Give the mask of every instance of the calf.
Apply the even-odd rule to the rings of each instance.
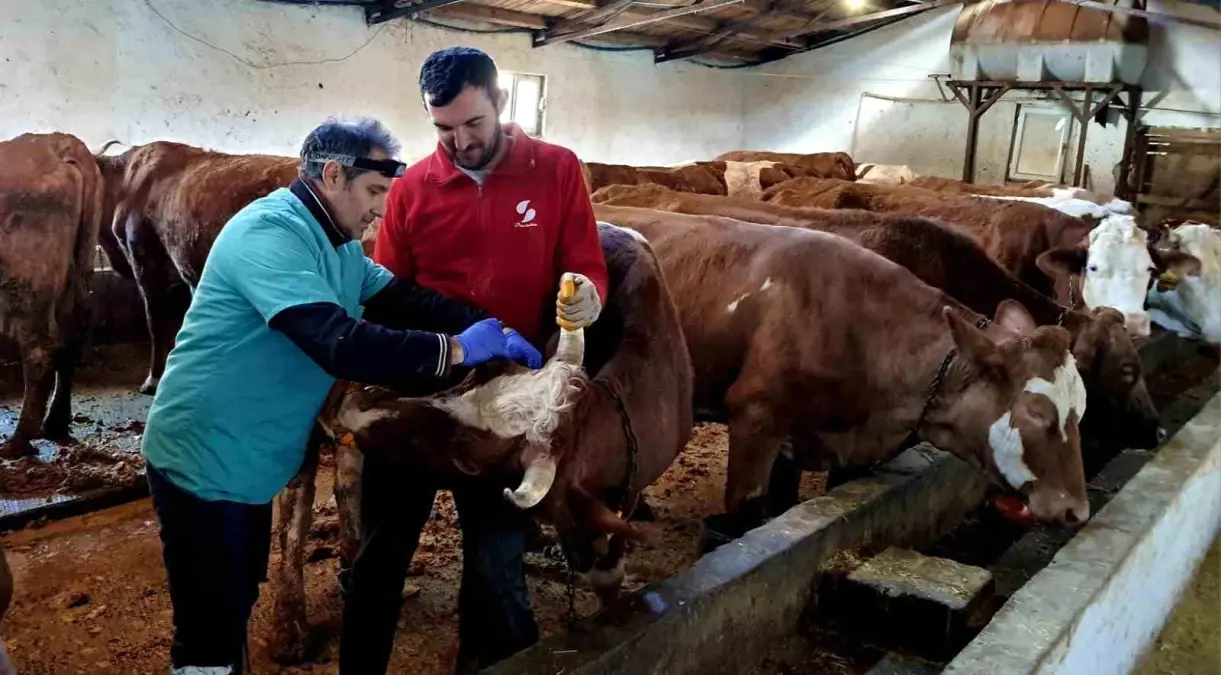
[[[716,157],[716,161],[731,161],[746,162],[771,161],[801,168],[807,176],[853,181],[856,176],[855,164],[851,156],[843,152],[806,154],[757,151],[732,151]]]
[[[922,283],[904,268],[841,237],[821,232],[755,225],[718,217],[692,216],[620,207],[601,207],[598,216],[642,232],[656,253],[677,304],[695,372],[695,401],[722,410],[729,422],[730,453],[726,508],[753,524],[762,514],[772,466],[783,446],[804,469],[868,465],[894,456],[913,439],[923,439],[964,459],[1012,490],[1029,490],[1029,508],[1036,518],[1077,526],[1088,517],[1078,425],[1086,407],[1085,389],[1072,356],[1068,331],[1057,327],[1037,327],[1019,303],[1007,301],[997,310],[997,323],[978,329],[985,321],[942,293]]]
[[[570,565],[583,574],[604,600],[613,597],[621,582],[627,540],[640,537],[627,523],[643,489],[663,473],[689,439],[692,423],[692,371],[678,315],[653,252],[635,234],[607,224],[598,224],[609,275],[608,303],[595,325],[576,332],[560,331],[552,357],[539,372],[505,362],[480,367],[455,387],[430,397],[404,397],[382,388],[358,389],[340,383],[319,418],[341,441],[335,492],[345,533],[357,533],[359,461],[350,446],[367,455],[381,455],[414,472],[427,472],[445,488],[474,473],[505,477],[507,504],[532,511],[557,527]],[[309,462],[279,498],[282,562],[275,572],[277,631],[272,645],[281,658],[299,656],[304,644],[305,610],[302,574],[304,540],[309,530],[316,462]]]
[[[24,392],[18,422],[11,437],[0,446],[0,457],[13,458],[35,454],[30,440],[40,437],[69,440],[72,384],[90,322],[89,289],[103,207],[102,180],[91,153],[78,138],[64,133],[47,134],[25,134],[0,143],[0,334],[16,342],[23,365]],[[54,387],[49,413],[46,404]]]
[[[176,143],[159,141],[129,149],[121,155],[96,159],[106,183],[107,213],[113,212],[112,224],[101,233],[102,243],[111,259],[121,258],[127,263],[115,270],[132,274],[143,299],[152,345],[151,363],[148,376],[140,388],[141,393],[154,394],[175,337],[214,240],[229,218],[250,202],[290,183],[297,174],[298,159],[291,157],[225,154]]]
[[[1086,385],[1088,402],[1093,413],[1082,425],[1090,436],[1141,448],[1154,448],[1166,435],[1147,389],[1138,352],[1125,328],[1123,314],[1102,306],[1086,312],[1068,310],[1005,272],[968,236],[929,219],[898,214],[877,214],[863,211],[797,208],[730,198],[675,193],[656,186],[618,187],[607,188],[594,196],[595,212],[601,214],[602,204],[653,208],[677,213],[719,216],[755,223],[821,230],[841,235],[905,267],[924,283],[943,291],[977,313],[992,316],[1004,300],[1013,298],[1025,306],[1039,325],[1063,325],[1073,337],[1073,352]]]
[[[1204,340],[1213,344],[1221,344],[1221,231],[1202,223],[1186,223],[1173,228],[1155,250],[1161,255],[1186,255],[1199,262],[1197,266],[1189,264],[1163,274],[1156,287],[1149,289],[1148,303],[1152,320],[1181,336]]]

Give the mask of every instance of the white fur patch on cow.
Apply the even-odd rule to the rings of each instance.
[[[601,225],[612,227],[625,232],[641,243],[647,243],[647,238],[640,232],[629,227],[616,225],[616,224],[603,221],[596,221]]]
[[[1083,418],[1086,408],[1086,390],[1072,353],[1067,353],[1063,363],[1054,370],[1052,382],[1040,377],[1031,378],[1024,387],[1023,391],[1048,398],[1057,411],[1061,440],[1068,441],[1067,424],[1071,412],[1076,412],[1078,421]],[[988,440],[997,469],[1010,485],[1016,489],[1022,487],[1025,483],[1035,481],[1036,477],[1024,461],[1024,446],[1018,429],[1012,425],[1012,413],[1008,411],[989,427]]]
[[[1024,462],[1024,449],[1019,430],[1012,426],[1011,413],[1007,412],[989,427],[988,441],[993,453],[994,462],[999,472],[1013,488],[1019,489],[1028,482],[1032,482],[1037,479]]]
[[[748,297],[751,294],[748,292],[742,294],[730,303],[727,306],[727,311],[731,313],[735,312],[740,302]]]
[[[620,586],[626,578],[625,565],[625,559],[621,557],[614,568],[607,570],[602,570],[594,568],[587,573],[585,577],[590,586],[596,589],[601,588],[616,588]]]
[[[759,290],[762,292],[767,290],[773,285],[771,277],[767,277]]]
[[[578,388],[577,377],[581,367],[553,358],[540,370],[498,377],[457,397],[435,400],[431,404],[445,411],[462,424],[492,433],[505,439],[523,436],[530,443],[548,447],[551,435],[558,426],[561,414],[573,405]]]
[[[1033,394],[1042,395],[1048,398],[1057,409],[1060,432],[1063,440],[1067,441],[1067,424],[1070,412],[1076,412],[1079,421],[1084,417],[1086,406],[1086,391],[1084,383],[1076,366],[1075,358],[1069,352],[1064,363],[1054,371],[1052,382],[1036,377],[1027,382],[1024,391]]]
[[[1082,294],[1088,308],[1111,307],[1133,319],[1147,318],[1144,307],[1153,261],[1148,251],[1147,236],[1131,216],[1110,215],[1088,234],[1088,259]]]
[[[353,405],[342,405],[336,418],[339,425],[353,433],[363,432],[375,422],[391,417],[394,413],[385,409],[374,408],[363,411],[359,410]]]

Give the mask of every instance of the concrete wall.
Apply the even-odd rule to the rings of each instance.
[[[917,172],[954,177],[961,175],[967,120],[966,110],[946,91],[942,93],[928,75],[950,73],[949,39],[959,6],[935,10],[843,42],[748,72],[745,97],[748,103],[745,148],[806,152],[848,150],[861,162],[907,164]],[[1221,62],[1221,42],[1209,31],[1179,23],[1154,21],[1151,26],[1149,61],[1142,84],[1147,88],[1144,123],[1161,126],[1221,127],[1221,81],[1216,74],[1216,64]],[[1016,91],[995,105],[982,119],[976,165],[976,182],[1000,184],[1004,179],[1019,102],[1060,105],[1055,101]],[[1109,193],[1114,185],[1112,170],[1121,157],[1126,124],[1116,113],[1104,128],[1094,123],[1088,132],[1086,158],[1094,188]],[[1221,14],[1207,7],[1171,0],[1150,2],[1151,11],[1217,20]],[[1075,155],[1076,132],[1074,128],[1064,175],[1071,180]]]
[[[502,69],[547,75],[548,99],[544,138],[568,146],[588,160],[641,164],[668,163],[709,156],[741,146],[744,118],[741,71],[715,70],[691,64],[654,66],[649,52],[607,53],[563,45],[532,50],[528,35],[466,35],[402,21],[368,29],[359,7],[295,7],[251,0],[38,0],[0,0],[0,139],[28,131],[64,130],[76,134],[93,148],[112,138],[133,144],[162,139],[183,141],[226,151],[295,154],[305,133],[329,114],[366,114],[380,117],[402,138],[406,159],[432,152],[436,140],[420,104],[416,83],[421,62],[432,50],[456,44],[476,45],[494,55]]]

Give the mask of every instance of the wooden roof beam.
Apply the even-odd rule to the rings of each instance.
[[[745,0],[703,0],[695,4],[651,14],[645,17],[620,17],[603,25],[576,29],[572,26],[572,22],[562,22],[555,27],[535,36],[534,47],[537,47],[579,39],[585,39],[595,36],[662,22],[676,18],[743,2]]]
[[[544,30],[547,26],[546,16],[479,5],[467,4],[449,6],[430,11],[428,15],[444,18],[449,18],[467,21],[482,22],[505,26],[536,30]]]

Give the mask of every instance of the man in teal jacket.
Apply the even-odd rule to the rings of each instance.
[[[299,470],[312,424],[336,378],[372,384],[399,384],[448,376],[452,366],[472,366],[493,358],[512,358],[537,368],[542,356],[519,335],[477,309],[399,279],[364,256],[359,240],[369,223],[382,216],[391,181],[404,167],[393,158],[399,145],[377,121],[329,121],[314,130],[303,144],[299,179],[246,206],[227,223],[213,245],[150,411],[142,447],[161,535],[173,609],[172,673],[214,675],[242,673],[249,615],[267,568],[273,498]],[[433,331],[397,330],[361,321],[362,308],[376,311],[390,323]]]

